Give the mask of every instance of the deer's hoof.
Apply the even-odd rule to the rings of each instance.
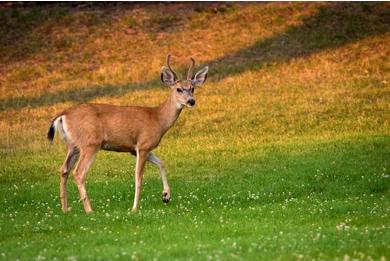
[[[165,192],[162,194],[162,200],[164,203],[168,203],[170,201],[170,197],[169,193]]]

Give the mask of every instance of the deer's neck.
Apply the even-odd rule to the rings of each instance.
[[[159,120],[160,126],[162,127],[162,131],[163,135],[169,128],[171,128],[179,116],[182,110],[182,106],[178,106],[174,98],[171,94],[170,97],[164,102],[159,106],[157,108],[158,122]]]

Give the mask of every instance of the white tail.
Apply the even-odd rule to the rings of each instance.
[[[48,138],[53,141],[55,130],[58,130],[67,143],[68,152],[60,172],[60,195],[63,212],[68,212],[66,186],[69,173],[75,165],[74,177],[85,210],[88,214],[92,210],[85,186],[86,175],[99,149],[123,152],[129,152],[137,157],[135,173],[135,195],[132,211],[138,210],[139,205],[143,174],[146,160],[159,167],[163,184],[163,202],[170,202],[170,189],[168,184],[166,171],[163,162],[152,152],[159,144],[162,137],[178,118],[184,106],[192,107],[196,104],[193,95],[194,88],[203,84],[207,77],[208,69],[207,65],[192,77],[192,72],[195,62],[191,57],[191,63],[186,80],[179,80],[170,65],[170,55],[167,55],[167,67],[163,67],[161,73],[161,80],[172,89],[167,100],[157,107],[123,106],[116,106],[104,104],[82,104],[67,109],[54,118],[48,133]]]

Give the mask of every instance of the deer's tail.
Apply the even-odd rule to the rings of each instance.
[[[49,141],[53,141],[55,133],[57,127],[59,122],[61,123],[62,121],[62,115],[57,115],[52,121],[49,128],[47,135],[47,137]]]

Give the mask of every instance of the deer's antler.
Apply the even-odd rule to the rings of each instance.
[[[170,63],[171,54],[168,54],[167,57],[166,62],[169,69],[174,75],[177,80],[177,75],[173,69],[171,68]]]
[[[191,80],[192,78],[192,71],[195,65],[195,61],[191,56],[190,61],[191,59],[191,64],[188,70],[187,76],[187,80]]]

